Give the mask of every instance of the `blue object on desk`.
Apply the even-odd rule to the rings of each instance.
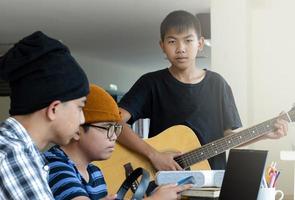
[[[193,176],[190,176],[186,177],[182,179],[177,182],[177,185],[191,184],[195,184],[196,182],[195,178]]]

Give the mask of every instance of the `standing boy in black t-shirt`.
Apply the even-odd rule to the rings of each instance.
[[[132,123],[140,118],[150,118],[150,126],[149,137],[155,136],[166,129],[174,125],[181,124],[189,126],[196,133],[202,145],[223,137],[242,125],[239,116],[231,89],[227,82],[217,73],[207,70],[201,69],[196,67],[196,59],[198,51],[202,49],[204,44],[204,39],[201,35],[200,23],[194,15],[185,11],[175,11],[168,14],[161,24],[161,38],[160,45],[164,53],[171,64],[169,68],[145,74],[139,79],[122,99],[119,104],[124,122]],[[163,153],[159,152],[142,140],[125,124],[123,131],[118,140],[123,145],[147,157],[157,170],[181,170],[181,167],[175,162],[173,158],[181,153],[177,152],[173,153]],[[287,131],[287,123],[281,119],[275,125],[277,130],[266,135],[262,138],[279,138],[285,135]],[[224,169],[225,165],[225,154],[223,153],[208,160],[212,169]]]

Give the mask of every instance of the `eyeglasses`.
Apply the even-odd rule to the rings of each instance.
[[[124,126],[117,124],[108,124],[101,126],[90,124],[86,124],[90,127],[98,128],[102,129],[107,130],[107,138],[110,140],[112,140],[114,133],[117,137],[121,134],[123,127]]]

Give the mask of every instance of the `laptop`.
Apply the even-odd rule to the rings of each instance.
[[[222,184],[220,193],[219,200],[255,200],[257,199],[264,171],[267,155],[268,151],[257,150],[241,149],[230,149],[229,155],[225,172]]]

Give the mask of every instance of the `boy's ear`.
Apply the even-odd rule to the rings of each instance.
[[[81,126],[79,129],[79,132],[76,132],[73,137],[72,139],[76,141],[80,140],[81,130]]]
[[[57,100],[55,101],[54,101],[47,107],[46,114],[48,118],[52,121],[52,120],[56,119],[58,110],[60,106],[62,103],[61,101]]]
[[[165,53],[164,50],[164,45],[162,39],[161,41],[160,39],[159,44],[163,52]]]
[[[75,134],[72,139],[72,140],[79,141],[81,137],[81,135],[82,137],[84,133],[85,135],[85,131],[81,125],[79,128],[79,131],[75,133]]]
[[[203,50],[204,44],[204,37],[200,37],[200,39],[198,41],[198,47],[199,51]]]

